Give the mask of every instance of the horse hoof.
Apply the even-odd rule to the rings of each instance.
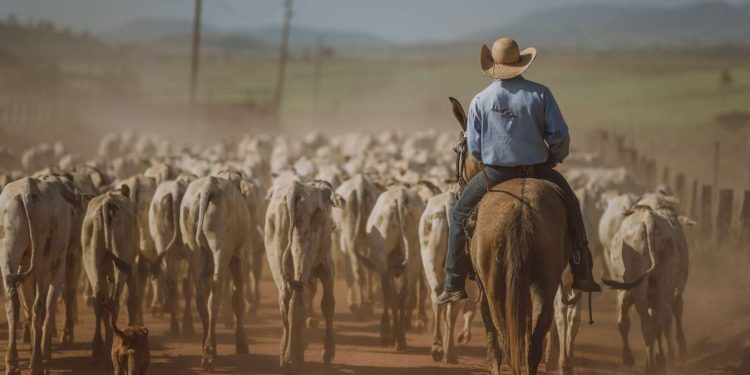
[[[318,321],[316,318],[312,317],[308,317],[306,321],[306,324],[307,328],[312,329],[316,329],[318,326]]]
[[[438,362],[442,361],[444,354],[443,349],[438,347],[433,347],[431,352],[433,361]]]
[[[13,366],[7,366],[6,369],[5,374],[8,375],[19,375],[21,374],[20,370],[17,365]]]

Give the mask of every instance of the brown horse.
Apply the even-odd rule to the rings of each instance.
[[[493,186],[479,203],[474,233],[468,246],[479,284],[482,288],[481,311],[488,337],[487,357],[492,374],[499,374],[502,361],[502,353],[497,336],[501,336],[513,374],[521,374],[526,362],[528,374],[535,375],[542,356],[543,342],[554,316],[554,298],[564,270],[572,250],[572,240],[568,226],[565,204],[558,187],[546,181],[533,178],[518,178]],[[466,152],[466,139],[461,133],[461,142],[457,148],[457,176],[459,181],[464,183],[483,170],[483,165]],[[462,129],[466,130],[466,115],[460,103],[451,97],[454,114]]]

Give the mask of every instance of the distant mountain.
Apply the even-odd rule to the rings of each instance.
[[[176,19],[153,19],[149,18],[136,20],[122,25],[107,29],[97,34],[98,37],[106,41],[121,43],[136,43],[153,42],[158,40],[178,37],[191,34],[193,26],[191,21]],[[203,33],[207,34],[211,34],[216,31],[209,25],[204,24],[202,28]]]
[[[531,12],[508,24],[502,25],[474,34],[470,38],[481,38],[489,42],[501,35],[509,35],[519,40],[522,45],[550,45],[568,47],[603,48],[704,45],[715,44],[750,44],[750,4],[735,5],[720,1],[712,1],[677,7],[634,6],[614,5],[586,5],[562,7]]]
[[[301,27],[292,27],[290,37],[290,44],[294,45],[311,46],[317,45],[320,35],[324,37],[326,45],[339,46],[384,46],[392,43],[378,36],[366,32],[354,31],[338,31]],[[282,30],[281,26],[271,26],[262,28],[250,30],[249,33],[258,39],[270,44],[276,45],[280,43],[282,35]]]
[[[142,19],[100,32],[98,36],[107,41],[121,43],[151,43],[156,42],[182,40],[191,36],[193,27],[192,22],[184,20],[154,19]],[[245,30],[223,30],[204,23],[202,27],[202,34],[205,42],[214,43],[226,48],[243,48],[250,45],[257,48],[261,45],[272,46],[280,44],[282,33],[282,26],[274,26]],[[380,46],[389,45],[388,41],[369,33],[354,31],[337,31],[299,27],[292,27],[290,38],[290,44],[294,46],[313,46],[317,45],[320,35],[324,36],[326,45],[339,47],[344,46]]]

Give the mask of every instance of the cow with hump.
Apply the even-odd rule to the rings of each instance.
[[[321,309],[326,323],[323,356],[324,363],[329,364],[335,353],[333,325],[334,302],[334,267],[331,255],[331,234],[333,230],[333,222],[331,218],[331,207],[341,207],[344,201],[324,180],[305,183],[293,179],[284,184],[278,185],[272,193],[266,217],[265,230],[265,241],[268,261],[274,281],[279,291],[279,301],[283,326],[280,359],[280,365],[285,373],[295,373],[301,369],[304,361],[305,340],[304,335],[306,320],[309,325],[313,319],[307,319],[311,314],[311,302],[316,290],[316,279],[320,280],[323,290]]]
[[[136,261],[138,253],[139,236],[136,211],[129,199],[130,192],[128,186],[124,185],[119,189],[115,189],[92,199],[89,203],[86,215],[83,221],[81,237],[83,267],[94,294],[95,330],[92,346],[92,352],[94,364],[108,363],[107,358],[112,346],[113,333],[110,326],[106,323],[109,314],[105,307],[111,305],[112,314],[118,315],[120,296],[124,287],[128,288],[127,306],[128,320],[129,324],[135,324],[139,318],[138,273]],[[103,324],[105,329],[105,337],[102,339],[101,328]]]
[[[197,179],[190,184],[184,194],[180,208],[180,228],[183,240],[187,246],[190,276],[194,281],[196,292],[196,304],[203,328],[203,350],[202,365],[205,370],[212,370],[217,355],[216,334],[216,324],[223,293],[231,279],[233,285],[231,299],[231,303],[235,319],[235,344],[237,354],[246,354],[248,350],[243,322],[245,306],[244,291],[248,273],[247,254],[252,250],[247,248],[254,242],[250,239],[252,220],[238,182],[219,177],[210,176]]]
[[[80,207],[80,198],[72,189],[66,178],[25,178],[9,183],[0,195],[0,269],[2,273],[6,299],[6,312],[9,329],[6,359],[6,374],[20,374],[18,360],[17,337],[20,303],[18,288],[21,287],[27,317],[31,314],[31,327],[32,339],[30,367],[32,374],[42,374],[49,369],[51,357],[51,340],[56,310],[56,301],[62,290],[66,273],[66,259],[71,237],[74,237],[76,212]]]

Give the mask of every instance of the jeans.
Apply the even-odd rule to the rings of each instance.
[[[465,288],[465,278],[472,269],[470,255],[464,250],[466,242],[464,227],[466,219],[480,201],[487,190],[498,184],[512,179],[532,177],[549,181],[560,187],[566,199],[568,208],[568,220],[572,225],[574,241],[578,246],[577,250],[588,250],[588,244],[585,232],[582,215],[577,197],[563,175],[545,164],[534,166],[535,176],[526,175],[522,168],[497,168],[490,166],[486,166],[486,179],[484,173],[479,173],[472,178],[464,188],[451,213],[451,224],[449,228],[448,249],[445,266],[446,276],[444,286],[446,290],[459,290]]]

